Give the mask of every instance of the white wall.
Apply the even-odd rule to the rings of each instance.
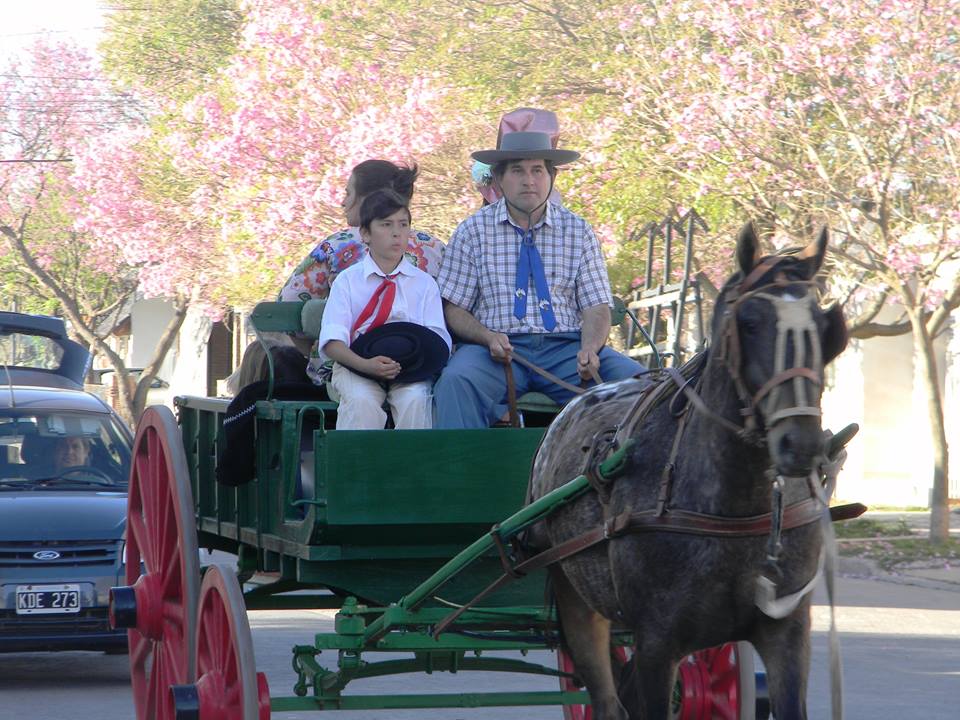
[[[861,432],[847,447],[848,457],[838,481],[837,496],[844,499],[862,498],[865,491],[863,486],[865,453],[863,447],[863,435],[865,426],[864,409],[865,382],[862,369],[863,357],[863,341],[853,340],[845,351],[828,366],[826,376],[826,385],[821,405],[823,413],[823,427],[836,432],[853,422],[860,426]]]
[[[152,358],[164,330],[174,313],[171,303],[163,299],[155,298],[135,301],[131,311],[131,337],[127,362],[128,367],[144,367]],[[172,353],[167,354],[158,376],[167,381],[171,377],[173,369]]]
[[[167,390],[169,400],[172,404],[172,398],[181,395],[205,396],[207,392],[207,345],[213,323],[209,317],[191,307],[188,310],[181,329],[175,361],[175,366],[172,376],[168,379],[170,386]]]
[[[177,339],[168,351],[157,377],[170,385],[166,388],[154,388],[149,391],[147,405],[164,404],[172,406],[173,398],[178,395],[206,395],[207,345],[212,321],[201,313],[191,308],[188,312]],[[131,311],[131,339],[127,363],[129,367],[143,367],[151,360],[165,328],[173,315],[172,303],[162,299],[137,300]]]
[[[829,372],[827,389],[823,397],[824,426],[836,430],[851,422],[859,422],[861,432],[848,447],[848,460],[838,481],[837,497],[846,500],[863,502],[869,505],[928,506],[932,481],[932,456],[927,401],[922,386],[916,379],[916,365],[911,335],[879,337],[853,342],[835,362]],[[960,339],[948,331],[936,341],[936,353],[941,385],[946,374],[948,341],[951,347],[949,383],[944,394],[948,441],[955,438],[952,444],[954,473],[960,472],[956,455],[960,452]]]
[[[945,427],[950,453],[949,477],[950,481],[950,497],[960,497],[960,308],[952,313],[952,332],[946,344],[945,355],[945,389],[944,393],[945,415]]]

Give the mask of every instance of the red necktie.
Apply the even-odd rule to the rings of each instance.
[[[355,333],[373,313],[377,309],[376,314],[367,330],[371,330],[385,323],[390,314],[396,295],[396,284],[394,280],[400,273],[396,273],[385,277],[361,312],[353,326],[351,334]],[[379,302],[379,310],[377,308]]]

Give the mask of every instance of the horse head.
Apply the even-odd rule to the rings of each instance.
[[[716,305],[713,324],[714,359],[724,364],[739,397],[746,432],[764,437],[774,466],[781,475],[796,476],[809,474],[823,446],[820,405],[825,366],[845,348],[848,334],[839,303],[827,309],[820,308],[814,278],[822,267],[829,235],[825,227],[815,241],[797,253],[761,257],[759,241],[753,223],[749,223],[739,233],[735,257],[740,270],[724,285]]]

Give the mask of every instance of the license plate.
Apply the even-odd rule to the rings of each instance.
[[[36,585],[18,586],[16,590],[16,611],[17,615],[38,614],[59,614],[78,613],[80,609],[80,586],[76,584],[63,584],[59,585]]]

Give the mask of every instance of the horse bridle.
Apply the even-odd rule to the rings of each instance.
[[[716,359],[724,364],[732,380],[741,404],[742,428],[735,425],[738,435],[756,438],[760,429],[760,420],[768,430],[779,422],[790,417],[803,416],[821,417],[821,411],[812,392],[808,394],[805,380],[821,388],[823,383],[822,349],[813,311],[816,306],[816,299],[808,293],[797,299],[782,297],[765,291],[771,288],[783,288],[796,285],[815,286],[812,281],[788,281],[781,273],[773,282],[756,287],[751,287],[789,256],[773,256],[763,261],[740,283],[726,291],[728,304],[721,322],[719,347]],[[761,299],[771,303],[774,307],[777,318],[777,335],[775,347],[774,374],[755,392],[751,393],[742,375],[742,358],[737,312],[741,305],[751,299]],[[783,386],[789,382],[793,382],[795,401],[793,406],[777,410],[776,406]],[[787,367],[787,340],[793,340],[793,362]],[[807,340],[810,348],[808,365]]]

